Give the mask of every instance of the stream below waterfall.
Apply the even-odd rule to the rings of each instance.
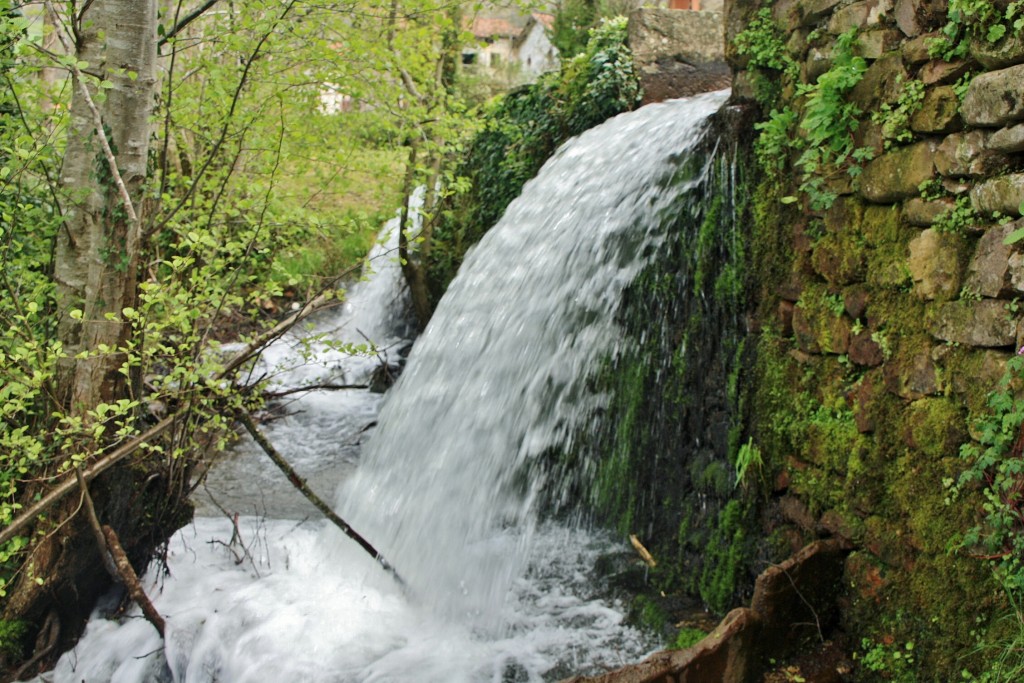
[[[98,606],[82,640],[41,680],[61,683],[226,682],[540,682],[611,669],[641,658],[660,643],[625,622],[625,606],[603,590],[592,569],[602,555],[623,550],[623,539],[587,526],[541,519],[539,500],[563,484],[549,479],[540,463],[552,450],[567,449],[608,399],[592,390],[591,373],[623,343],[615,318],[622,291],[659,250],[659,215],[671,206],[670,178],[686,150],[698,144],[708,118],[728,97],[724,91],[648,107],[617,117],[565,144],[467,258],[427,329],[414,344],[397,383],[386,396],[363,389],[323,390],[289,395],[264,430],[280,451],[325,499],[335,493],[335,509],[386,556],[407,583],[404,590],[353,542],[319,518],[262,453],[245,439],[211,473],[194,522],[171,539],[165,573],[155,563],[143,581],[168,627],[164,644],[135,607],[116,618],[106,616],[118,598]],[[374,250],[372,274],[349,289],[345,305],[316,319],[315,332],[346,342],[373,341],[389,364],[402,364],[412,336],[394,254],[386,243]],[[259,362],[282,389],[313,383],[363,385],[380,363],[378,356],[352,357],[323,345],[306,344],[297,333],[275,343]]]

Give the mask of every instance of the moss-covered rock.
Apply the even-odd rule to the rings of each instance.
[[[935,173],[934,157],[936,149],[934,143],[926,141],[887,153],[870,162],[865,169],[861,179],[860,194],[869,201],[879,203],[890,203],[918,195],[920,185],[934,177]]]
[[[908,265],[914,284],[914,291],[921,298],[927,300],[949,300],[958,295],[963,281],[963,263],[964,239],[958,235],[929,228],[910,240]]]
[[[981,74],[972,80],[962,105],[961,112],[966,123],[973,126],[990,127],[998,127],[1024,119],[1024,64]]]
[[[970,191],[971,203],[975,211],[985,214],[991,214],[998,213],[1004,215],[1021,216],[1021,207],[1024,203],[1024,174],[1016,173],[990,179],[975,185]]]
[[[953,86],[939,86],[927,90],[920,108],[910,116],[910,126],[911,130],[918,133],[933,134],[947,134],[961,129],[963,124],[959,111],[960,103]]]
[[[1016,319],[1006,308],[1006,304],[998,300],[983,300],[981,301],[960,301],[936,305],[931,311],[932,323],[931,332],[937,339],[977,347],[1012,347],[1016,339]]]

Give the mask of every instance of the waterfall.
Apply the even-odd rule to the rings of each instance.
[[[564,447],[603,400],[587,388],[597,362],[611,354],[622,335],[615,322],[623,290],[654,255],[663,239],[664,211],[673,205],[676,195],[703,180],[703,173],[670,186],[680,158],[701,139],[707,117],[723,104],[725,93],[651,106],[606,122],[562,146],[467,258],[410,357],[409,365],[382,411],[379,429],[339,502],[347,515],[370,536],[432,608],[491,624],[525,555],[505,546],[529,543],[536,492],[544,480],[523,481],[524,469],[549,448]]]
[[[538,502],[561,484],[544,474],[549,454],[570,451],[610,400],[594,381],[595,371],[621,350],[625,337],[618,322],[624,291],[663,248],[675,197],[707,182],[709,163],[680,164],[706,135],[708,117],[724,103],[727,92],[645,107],[611,120],[564,145],[467,258],[384,403],[377,429],[338,491],[336,508],[384,553],[408,583],[404,592],[335,528],[300,520],[243,518],[244,544],[227,547],[233,529],[227,520],[202,518],[175,538],[169,551],[169,577],[152,570],[145,580],[167,622],[166,648],[144,620],[107,621],[98,611],[78,648],[63,657],[52,679],[62,683],[76,681],[325,681],[537,682],[617,666],[642,655],[653,643],[624,623],[622,605],[595,592],[589,569],[613,541],[605,534],[538,519]],[[270,432],[282,450],[316,450],[328,464],[342,453],[343,434],[330,439],[300,423]],[[319,425],[333,397],[315,397]]]

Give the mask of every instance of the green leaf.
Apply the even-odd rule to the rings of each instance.
[[[1006,245],[1012,245],[1024,239],[1024,228],[1019,228],[1009,233],[1004,239],[1002,244]]]
[[[990,26],[987,33],[987,38],[988,42],[993,43],[997,42],[1006,34],[1006,26],[999,24],[995,24]]]

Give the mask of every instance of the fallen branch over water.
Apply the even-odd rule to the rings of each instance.
[[[125,586],[130,596],[140,607],[145,617],[157,630],[163,639],[165,632],[165,624],[164,620],[146,594],[118,539],[117,535],[109,525],[103,525],[102,530],[107,548],[116,565],[119,579]]]
[[[240,412],[239,420],[259,446],[285,475],[291,484],[329,520],[377,561],[395,580],[403,589],[407,585],[395,569],[374,546],[339,516],[313,491],[269,441],[258,428],[248,412]]]
[[[140,607],[145,617],[154,627],[163,639],[165,635],[165,622],[145,592],[114,530],[108,525],[101,526],[86,482],[80,470],[76,470],[77,479],[81,489],[89,523],[94,535],[106,569],[114,580],[124,585],[133,601]]]

